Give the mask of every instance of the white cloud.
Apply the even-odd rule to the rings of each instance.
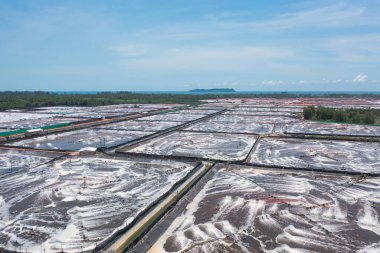
[[[368,76],[365,74],[361,73],[357,75],[352,81],[352,82],[356,83],[360,83],[365,82],[368,80]]]
[[[261,82],[263,83],[261,84],[265,85],[274,86],[278,85],[283,84],[283,81],[279,80],[265,80]]]
[[[308,84],[312,82],[304,80],[299,80],[298,84]]]
[[[296,81],[292,80],[287,81],[277,80],[266,80],[262,81],[263,86],[264,85],[275,86],[281,84],[285,84],[301,86],[322,85],[338,85],[346,83],[344,84],[361,83],[377,83],[377,81],[375,80],[369,80],[368,76],[366,74],[360,73],[355,78],[350,80],[336,79],[329,79],[323,78],[319,80],[300,80]],[[337,86],[335,87],[339,87],[341,86]]]

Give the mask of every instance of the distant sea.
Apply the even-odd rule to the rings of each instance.
[[[179,91],[129,91],[133,93],[148,94],[170,94],[177,95],[175,94],[187,95],[191,95],[214,94],[253,94],[257,95],[268,94],[282,94],[303,95],[312,95],[345,94],[354,95],[367,94],[371,94],[380,95],[380,91],[247,91],[225,92],[201,92]],[[96,94],[104,92],[108,92],[115,93],[119,91],[53,91],[49,93],[62,94]]]

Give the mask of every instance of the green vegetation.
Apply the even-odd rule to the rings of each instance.
[[[146,94],[126,92],[103,92],[95,94],[59,94],[39,91],[33,92],[15,92],[8,91],[4,92],[0,92],[0,111],[11,109],[28,109],[36,107],[49,106],[95,106],[128,103],[132,104],[139,103],[148,103],[155,104],[159,103],[178,104],[197,104],[201,100],[207,99],[228,98],[288,98],[311,97],[340,97],[364,97],[380,99],[380,95],[363,94],[363,95],[332,94],[322,95],[316,95],[308,94],[300,95],[284,93],[278,94],[238,94],[196,94],[198,93],[191,94]]]
[[[0,92],[0,111],[11,109],[27,109],[45,106],[96,106],[117,104],[128,103],[132,104],[139,103],[167,103],[192,104],[197,103],[200,99],[204,99],[205,97],[201,98],[197,96],[183,95],[155,94],[138,94],[127,92],[120,92],[114,93],[110,92],[106,92],[95,94],[59,94],[44,92]]]
[[[370,109],[338,109],[322,107],[317,107],[311,106],[309,107],[305,107],[303,111],[304,118],[308,120],[325,121],[339,122],[343,123],[362,124],[380,124],[380,110]]]

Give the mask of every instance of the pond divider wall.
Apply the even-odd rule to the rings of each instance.
[[[97,252],[102,249],[100,252],[107,253],[120,253],[132,247],[136,241],[145,235],[145,234],[186,192],[201,179],[204,174],[211,169],[215,165],[212,163],[204,162],[200,162],[187,176],[173,186],[171,190],[166,193],[159,199],[153,203],[144,211],[139,214],[134,221],[125,228],[121,230],[106,245],[100,245],[92,252]]]

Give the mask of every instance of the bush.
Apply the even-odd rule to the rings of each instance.
[[[325,121],[329,121],[345,123],[368,124],[375,124],[376,120],[380,118],[380,110],[368,109],[340,109],[321,107],[316,107],[310,106],[303,109],[304,119],[309,120]]]

